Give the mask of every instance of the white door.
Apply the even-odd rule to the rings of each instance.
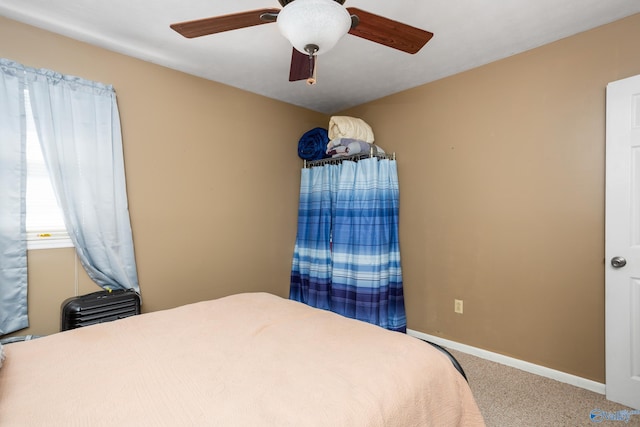
[[[636,409],[640,409],[640,75],[611,83],[607,87],[606,154],[606,234],[605,255],[606,363],[606,394],[608,399]]]

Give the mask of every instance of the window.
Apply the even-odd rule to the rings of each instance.
[[[26,130],[27,134],[26,148],[27,160],[26,220],[27,236],[27,249],[73,247],[64,223],[62,211],[57,202],[41,150],[34,122],[28,91],[25,91]]]

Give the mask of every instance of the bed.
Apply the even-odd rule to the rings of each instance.
[[[0,372],[0,426],[318,426],[385,426],[484,426],[484,422],[465,379],[442,351],[418,339],[266,293],[244,293],[72,330],[4,346],[6,358]]]

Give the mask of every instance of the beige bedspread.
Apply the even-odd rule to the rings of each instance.
[[[0,372],[0,426],[320,426],[324,427],[397,426],[483,426],[483,421],[466,382],[443,354],[420,340],[268,294],[257,293],[237,295],[68,331],[34,340],[5,345],[6,361]]]

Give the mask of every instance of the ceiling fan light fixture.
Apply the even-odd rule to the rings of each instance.
[[[295,49],[302,53],[309,54],[305,48],[310,45],[318,46],[317,54],[321,54],[330,50],[351,28],[351,18],[348,11],[338,2],[334,0],[295,0],[284,7],[279,13],[277,19],[278,26],[284,37],[288,39]]]

